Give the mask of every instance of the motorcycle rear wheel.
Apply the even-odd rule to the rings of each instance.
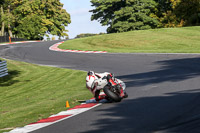
[[[119,102],[123,99],[122,98],[110,90],[109,86],[105,86],[103,89],[104,93],[115,102]]]

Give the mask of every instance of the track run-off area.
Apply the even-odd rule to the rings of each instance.
[[[123,132],[128,133],[150,133],[154,132],[158,133],[163,132],[194,133],[200,132],[200,81],[200,54],[131,54],[109,53],[85,53],[61,52],[49,50],[50,47],[59,42],[60,41],[50,41],[48,42],[32,42],[20,44],[0,45],[0,57],[7,59],[22,61],[36,64],[87,71],[89,70],[93,70],[97,72],[105,72],[105,71],[114,73],[116,77],[122,80],[126,83],[127,87],[128,98],[119,103],[107,103],[70,118],[42,128],[31,132],[33,133],[98,133],[102,132],[106,133],[110,132],[119,133]]]

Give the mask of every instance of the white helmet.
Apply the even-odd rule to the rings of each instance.
[[[94,72],[95,71],[88,71],[88,73],[86,79],[86,87],[89,89],[93,89],[94,85],[94,82],[97,78]]]

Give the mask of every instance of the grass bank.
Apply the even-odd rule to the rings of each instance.
[[[15,127],[20,127],[30,123],[35,122],[43,118],[46,118],[61,111],[67,110],[67,108],[65,107],[67,99],[71,107],[81,103],[77,102],[77,100],[89,99],[93,96],[90,93],[85,87],[85,79],[86,73],[81,71],[58,68],[49,67],[45,66],[41,66],[15,61],[8,60],[7,63],[8,64],[9,76],[3,77],[5,78],[0,78],[0,102],[1,100],[0,109],[0,132],[6,131],[6,128],[11,129]]]
[[[90,50],[105,51],[117,53],[200,53],[200,26],[195,26],[195,27],[173,28],[166,28],[160,29],[146,30],[134,31],[122,33],[109,34],[90,37],[66,41],[66,42],[59,46],[59,48],[63,49],[84,50]]]

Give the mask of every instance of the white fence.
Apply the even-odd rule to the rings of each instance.
[[[6,61],[0,61],[0,78],[4,76],[8,75],[7,65]]]

